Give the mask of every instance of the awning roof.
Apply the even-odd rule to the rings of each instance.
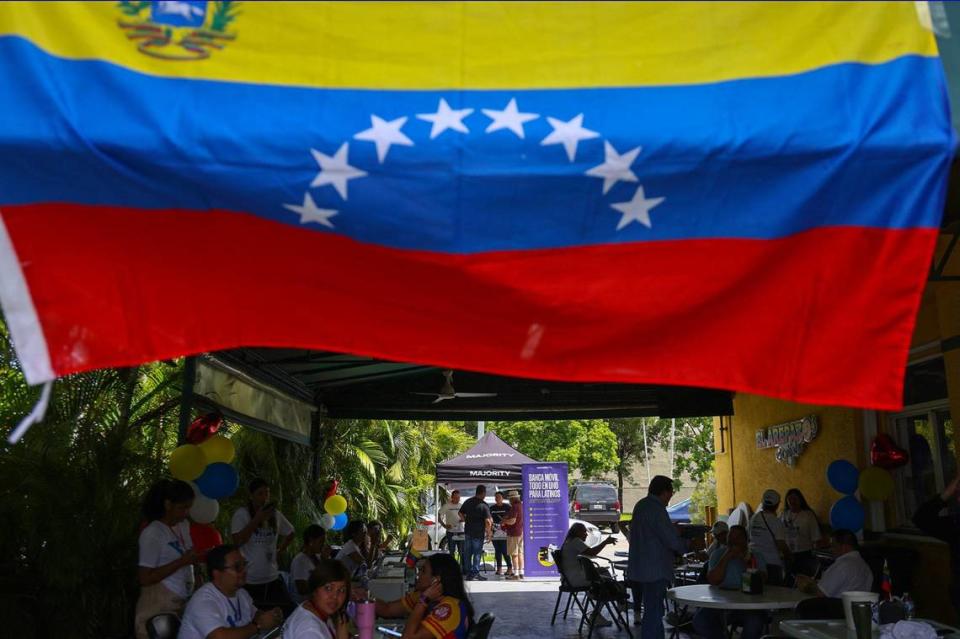
[[[459,370],[452,374],[452,383],[457,392],[495,394],[482,397],[460,397],[436,402],[436,396],[445,381],[441,368],[329,352],[287,349],[246,348],[220,352],[212,355],[219,363],[282,390],[304,401],[323,405],[331,418],[470,420],[560,419],[645,416],[677,417],[732,414],[732,392],[685,387],[633,384],[554,382],[492,375]]]

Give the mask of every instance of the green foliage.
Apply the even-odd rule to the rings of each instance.
[[[717,508],[716,482],[715,475],[712,467],[709,472],[697,485],[691,496],[691,503],[690,510],[692,523],[703,524],[705,519],[704,514],[707,506]]]
[[[616,450],[616,437],[606,424],[599,420],[564,420],[560,421],[532,421],[498,422],[490,426],[502,439],[521,452],[538,461],[563,461],[568,463],[570,472],[578,470],[584,479],[597,478],[615,468],[619,462]]]
[[[145,9],[149,8],[150,2],[148,1],[131,2],[126,0],[124,0],[117,3],[117,7],[125,15],[132,17],[136,17]]]
[[[238,8],[241,3],[232,0],[214,1],[214,11],[211,22],[210,28],[215,31],[225,31],[232,21],[233,22],[239,14]]]
[[[110,369],[72,376],[56,381],[46,417],[15,446],[0,443],[0,522],[0,612],[19,637],[129,637],[132,629],[133,611],[139,590],[136,580],[137,548],[141,499],[150,485],[166,474],[169,455],[177,444],[182,362],[152,364],[133,369]],[[348,498],[350,518],[380,519],[388,531],[403,538],[421,512],[420,492],[432,487],[436,463],[468,449],[473,439],[454,426],[445,423],[325,421],[319,455],[321,480],[311,481],[312,449],[232,424],[224,426],[238,451],[234,463],[241,477],[241,491],[223,502],[215,524],[227,539],[231,514],[247,500],[243,485],[257,475],[271,483],[272,497],[298,530],[319,519],[330,478],[337,477],[341,483],[340,492]],[[0,422],[9,428],[30,411],[40,391],[26,386],[4,325],[0,322]]]

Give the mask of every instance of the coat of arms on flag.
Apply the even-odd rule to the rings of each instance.
[[[241,3],[231,0],[208,2],[204,0],[162,0],[134,2],[123,0],[116,5],[124,17],[118,20],[118,25],[126,32],[128,39],[139,41],[137,49],[146,55],[169,60],[199,60],[209,57],[212,49],[222,49],[227,41],[235,39],[236,35],[226,30],[237,17],[237,6]],[[212,11],[207,7],[213,4]]]

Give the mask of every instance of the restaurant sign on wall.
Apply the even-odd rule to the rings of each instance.
[[[806,445],[814,439],[818,432],[818,420],[814,414],[801,419],[760,429],[756,434],[757,449],[776,448],[776,458],[778,462],[784,463],[791,467],[795,465],[797,458],[804,452]]]

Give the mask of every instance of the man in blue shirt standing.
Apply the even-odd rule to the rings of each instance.
[[[673,480],[664,476],[655,476],[650,482],[647,497],[638,501],[633,510],[628,539],[630,544],[628,567],[626,575],[628,580],[635,583],[634,593],[636,607],[637,590],[641,592],[643,608],[641,639],[663,639],[665,635],[663,623],[665,593],[674,573],[674,556],[689,551],[688,543],[681,537],[669,518],[666,508],[673,494]]]

